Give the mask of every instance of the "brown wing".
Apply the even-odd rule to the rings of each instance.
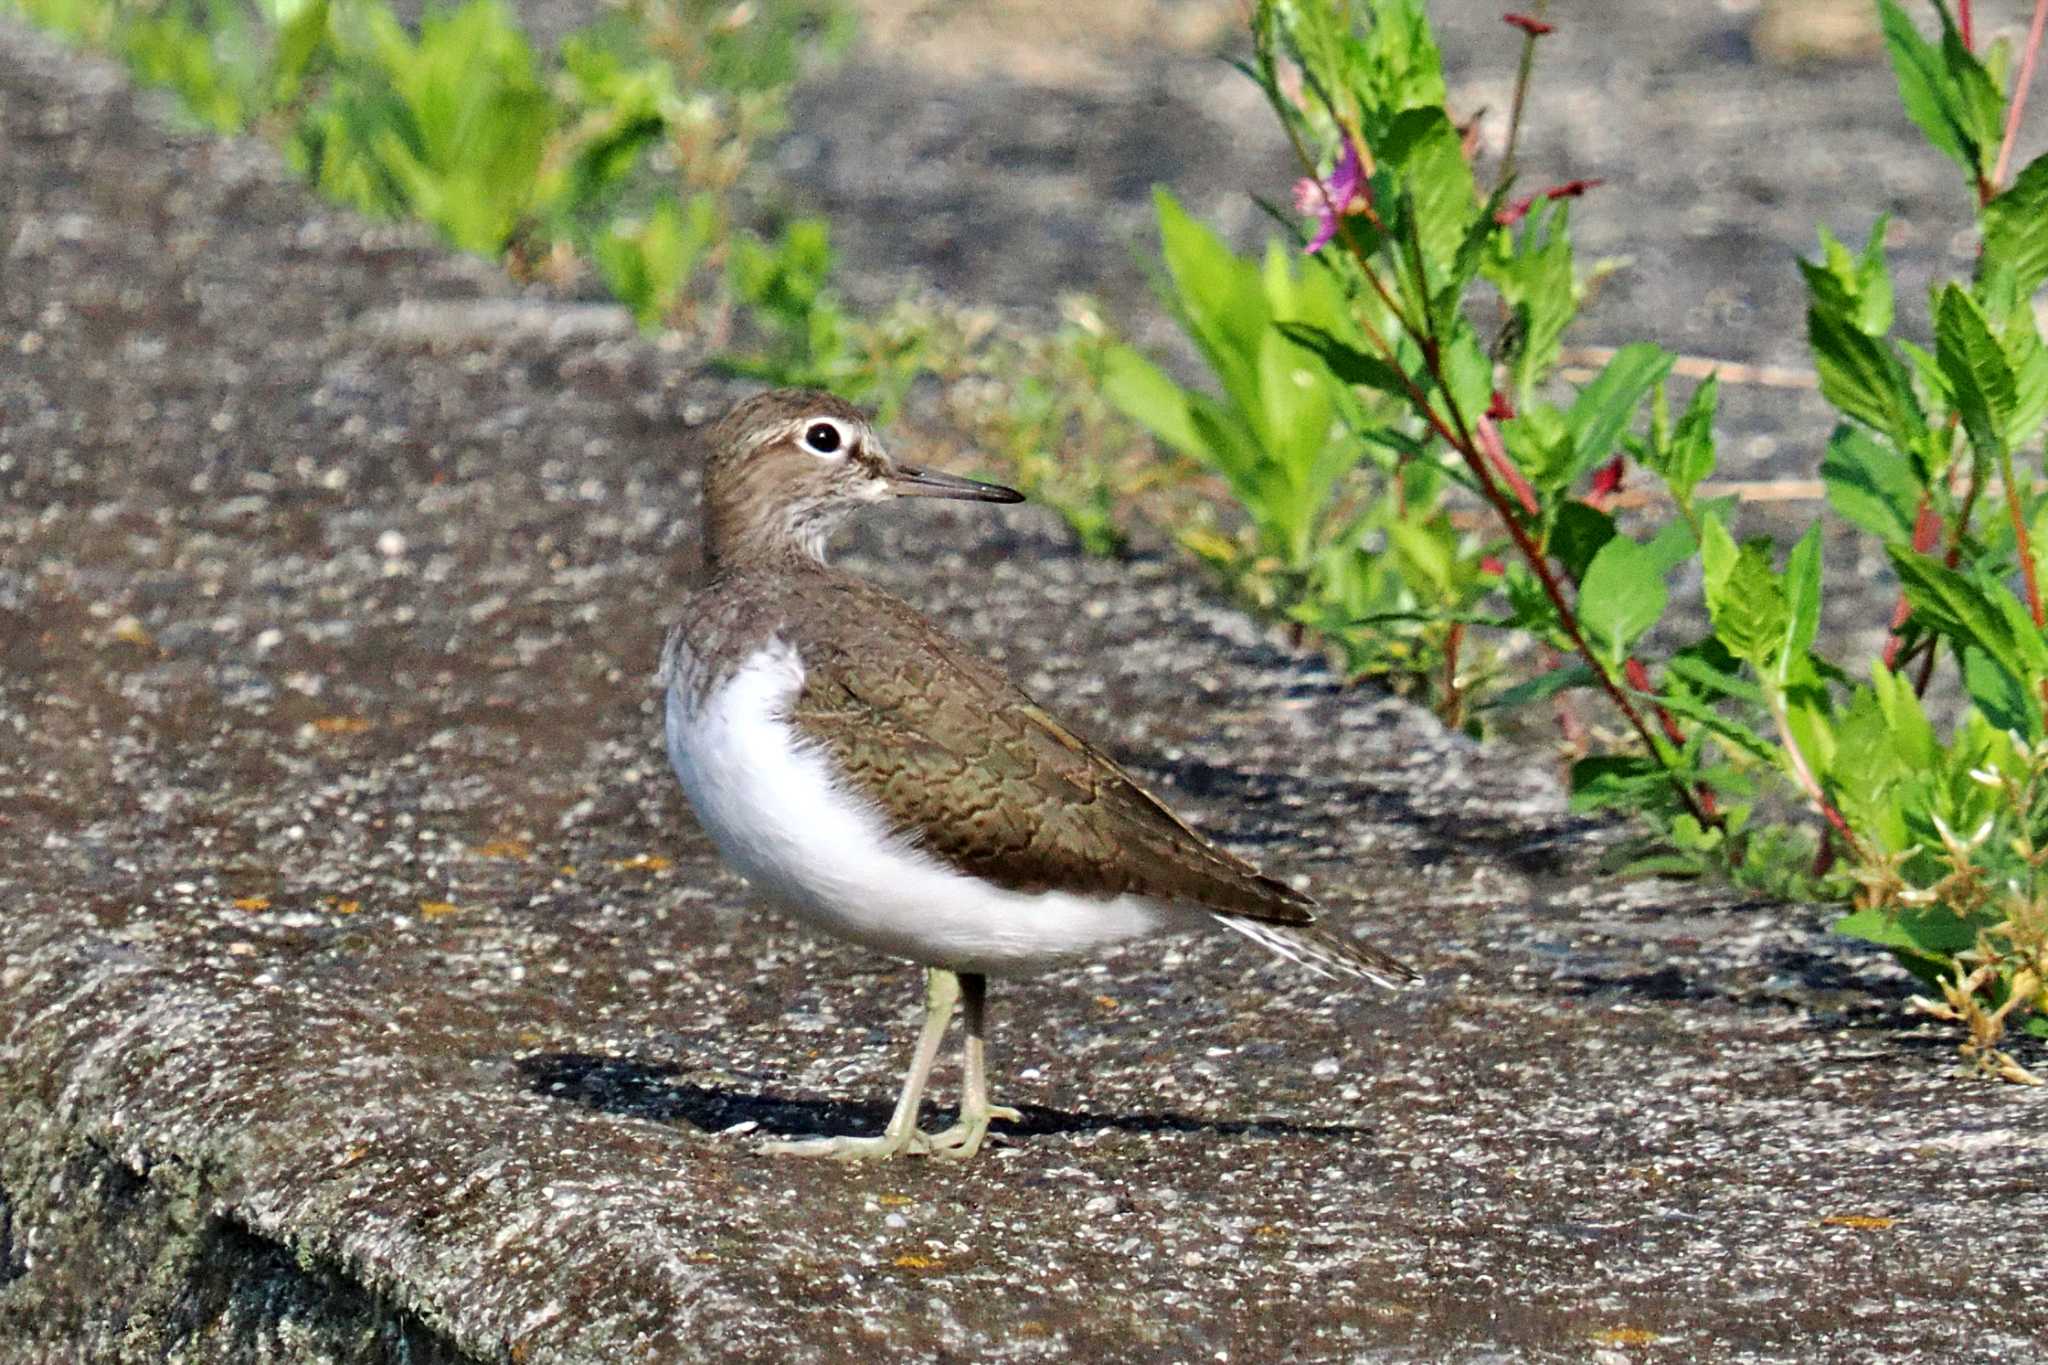
[[[1202,838],[1111,761],[1065,729],[991,667],[887,596],[871,591],[844,605],[860,610],[859,629],[833,633],[833,642],[805,642],[806,680],[791,719],[894,823],[927,851],[965,872],[1021,892],[1060,890],[1103,897],[1131,893],[1283,925],[1309,924],[1313,902]]]

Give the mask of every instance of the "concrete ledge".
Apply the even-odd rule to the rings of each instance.
[[[311,202],[260,149],[178,134],[107,72],[0,23],[0,1018],[0,1361],[565,1361],[916,1359],[1946,1359],[2024,1354],[2048,1332],[2041,1096],[1957,1081],[1948,1038],[1902,1029],[1903,978],[1884,958],[1827,935],[1820,914],[1703,889],[1596,882],[1599,835],[1564,816],[1546,776],[1501,752],[1480,752],[1399,703],[1344,689],[1213,603],[1176,557],[1088,561],[1042,513],[901,516],[867,530],[849,556],[971,637],[1190,812],[1278,872],[1311,878],[1347,930],[1374,936],[1428,971],[1426,990],[1340,996],[1220,938],[1146,946],[995,994],[995,1077],[1027,1116],[979,1166],[852,1170],[757,1157],[751,1134],[879,1125],[917,999],[912,973],[801,935],[754,911],[693,829],[662,766],[648,673],[695,544],[686,422],[728,396],[629,334],[552,323],[446,344],[362,320],[513,295],[489,269]]]

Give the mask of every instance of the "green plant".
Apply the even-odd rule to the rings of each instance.
[[[1978,207],[1983,250],[1973,277],[1935,290],[1931,345],[1897,339],[1881,224],[1859,253],[1823,233],[1821,259],[1806,264],[1810,337],[1824,395],[1843,413],[1822,469],[1834,508],[1885,543],[1903,587],[1891,645],[1861,678],[1815,652],[1824,583],[1819,528],[1788,549],[1735,532],[1736,508],[1696,496],[1714,469],[1715,383],[1702,383],[1674,421],[1665,397],[1674,357],[1652,345],[1627,346],[1575,394],[1557,394],[1559,343],[1586,293],[1570,247],[1569,205],[1593,186],[1581,181],[1515,197],[1508,176],[1535,45],[1552,30],[1541,14],[1507,16],[1524,37],[1508,154],[1494,186],[1482,187],[1445,100],[1440,61],[1419,0],[1375,0],[1354,10],[1303,0],[1263,0],[1252,17],[1256,78],[1301,155],[1305,274],[1270,247],[1262,262],[1240,260],[1163,198],[1159,216],[1171,301],[1217,381],[1217,396],[1187,390],[1134,358],[1120,363],[1110,394],[1169,443],[1221,474],[1243,508],[1252,548],[1278,564],[1276,607],[1343,643],[1390,625],[1443,655],[1471,628],[1521,635],[1556,663],[1480,705],[1566,704],[1576,690],[1603,696],[1619,728],[1589,738],[1571,773],[1574,804],[1646,818],[1637,871],[1727,874],[1781,893],[1855,901],[1841,928],[1892,946],[1944,994],[1925,1005],[1967,1024],[1971,1056],[2011,1077],[2025,1074],[1995,1047],[2010,1021],[2044,1035],[2041,764],[2048,655],[2034,544],[2048,511],[2037,474],[2048,370],[2032,303],[2048,276],[2048,158],[2005,182],[2025,75],[2008,105],[2009,53],[1972,51],[1968,19],[1935,4],[1940,38],[1923,39],[1893,0],[1877,4],[1909,114],[1964,170]],[[1945,736],[1929,723],[1918,699],[1942,659],[1952,663],[1964,709]],[[1363,559],[1362,580],[1407,611],[1350,611],[1326,556]],[[1613,500],[1626,479],[1661,483],[1669,514],[1622,522]],[[1672,571],[1698,560],[1704,610],[1672,612]],[[1454,663],[1436,693],[1447,716],[1469,715]],[[1483,507],[1494,529],[1456,537],[1452,511]],[[2041,0],[2020,70],[2032,71],[2048,1]]]
[[[851,14],[835,0],[732,4],[703,0],[644,0],[564,42],[559,65],[540,61],[511,10],[498,0],[469,0],[456,9],[429,7],[414,31],[381,0],[172,0],[1,0],[63,35],[120,52],[141,80],[176,90],[193,118],[224,131],[257,125],[284,144],[290,161],[329,195],[375,217],[424,219],[460,248],[503,258],[514,271],[574,275],[587,263],[645,326],[697,323],[719,347],[737,330],[747,339],[733,366],[766,376],[860,387],[862,368],[843,348],[846,321],[826,280],[832,262],[823,223],[797,219],[771,242],[740,227],[747,177],[760,141],[784,126],[788,86],[806,68],[844,48]]]
[[[1247,523],[1234,535],[1200,522],[1181,528],[1182,543],[1218,568],[1253,603],[1282,610],[1335,643],[1353,672],[1402,680],[1447,658],[1455,673],[1456,641],[1486,579],[1483,544],[1453,529],[1443,495],[1443,475],[1398,428],[1399,405],[1381,393],[1355,387],[1304,347],[1318,337],[1354,349],[1363,343],[1340,280],[1316,262],[1298,266],[1276,241],[1257,259],[1240,258],[1162,189],[1156,196],[1165,271],[1161,293],[1218,381],[1216,396],[1181,385],[1127,346],[1106,349],[1101,382],[1111,401],[1168,445],[1222,479]]]
[[[461,249],[486,254],[502,253],[542,204],[541,168],[549,141],[567,120],[567,111],[549,94],[531,50],[511,14],[498,0],[471,0],[456,11],[427,13],[414,38],[386,8],[358,7],[334,28],[338,38],[335,69],[321,97],[307,110],[289,145],[293,163],[330,196],[383,218],[419,215]]]

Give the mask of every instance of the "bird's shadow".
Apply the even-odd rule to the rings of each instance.
[[[890,1118],[890,1107],[881,1103],[795,1099],[766,1090],[758,1092],[678,1080],[687,1068],[677,1064],[575,1052],[547,1052],[520,1057],[514,1064],[523,1088],[546,1098],[574,1103],[610,1114],[665,1123],[683,1121],[705,1132],[718,1133],[749,1122],[763,1131],[796,1137],[861,1135],[879,1132]],[[1375,1130],[1363,1125],[1302,1123],[1274,1117],[1214,1121],[1176,1113],[1107,1114],[1020,1104],[1021,1121],[996,1121],[992,1133],[1025,1136],[1089,1133],[1106,1129],[1135,1133],[1197,1133],[1221,1136],[1339,1138],[1367,1137]],[[954,1111],[926,1105],[924,1124]]]

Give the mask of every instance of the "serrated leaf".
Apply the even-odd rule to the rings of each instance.
[[[1492,235],[1497,250],[1485,263],[1484,272],[1513,313],[1511,324],[1504,329],[1502,357],[1512,373],[1512,387],[1518,408],[1527,408],[1536,384],[1548,373],[1559,352],[1562,334],[1576,313],[1582,292],[1575,275],[1566,201],[1539,200],[1517,233],[1501,232]]]
[[[1779,577],[1770,567],[1768,543],[1753,541],[1736,547],[1718,520],[1705,522],[1702,553],[1708,609],[1715,633],[1729,651],[1749,663],[1761,674],[1769,675],[1785,641],[1791,615]]]
[[[1974,149],[1966,148],[1962,133],[1943,98],[1947,80],[1939,49],[1924,40],[1896,0],[1878,0],[1878,11],[1885,44],[1894,69],[1902,103],[1909,118],[1921,129],[1931,143],[1974,175],[1976,168]]]
[[[1823,397],[1845,414],[1890,435],[1903,446],[1911,443],[1927,424],[1903,366],[1882,342],[1863,333],[1840,315],[1815,306],[1808,311],[1808,334]]]
[[[2015,636],[2008,615],[1995,604],[1985,588],[1964,575],[1900,546],[1886,547],[1915,616],[1958,645],[1975,649],[2010,676],[2015,684],[2028,675],[2027,657],[2032,651]]]
[[[1835,427],[1820,470],[1830,505],[1844,519],[1887,542],[1911,542],[1921,490],[1910,462],[1860,429],[1844,424]]]
[[[2021,298],[2028,298],[2048,280],[2048,154],[2043,154],[2024,167],[2011,186],[1991,200],[1981,211],[1984,234],[1983,265],[1987,268],[2003,268],[2013,272]]]
[[[2014,374],[2015,402],[2007,437],[2013,449],[2018,450],[2031,442],[2048,416],[2048,346],[2041,341],[2031,310],[2021,308],[2007,322],[2002,342]]]
[[[1381,164],[1398,177],[1413,213],[1413,227],[1433,273],[1432,285],[1451,275],[1468,230],[1478,213],[1478,203],[1471,166],[1464,156],[1461,138],[1442,106],[1407,109],[1396,116],[1375,148]]]
[[[1593,557],[1586,570],[1577,601],[1578,614],[1589,641],[1611,665],[1619,665],[1637,639],[1659,621],[1669,599],[1662,575],[1655,571],[1650,553],[1627,536],[1617,535],[1608,540]]]
[[[1940,292],[1935,306],[1936,360],[1949,382],[1959,415],[1973,444],[1986,459],[1995,459],[2007,446],[2009,428],[2017,403],[2015,380],[2008,360],[1980,307],[1964,290],[1951,282]]]
[[[1493,366],[1470,323],[1462,318],[1456,320],[1455,329],[1442,345],[1441,364],[1452,401],[1467,415],[1486,412],[1492,392]]]
[[[1673,430],[1664,464],[1659,471],[1681,504],[1688,502],[1696,486],[1712,473],[1716,462],[1713,426],[1718,404],[1718,375],[1711,375],[1695,389],[1686,409]]]
[[[1988,173],[1988,158],[1995,153],[2002,98],[1986,69],[1963,44],[1947,6],[1939,0],[1935,5],[1944,32],[1939,46],[1923,39],[1896,0],[1878,0],[1880,24],[1906,112],[1935,146],[1965,170],[1974,184]]]
[[[1785,633],[1778,657],[1778,674],[1781,685],[1790,683],[1795,662],[1805,663],[1819,625],[1822,582],[1822,542],[1820,525],[1815,522],[1799,540],[1788,557],[1783,581],[1788,612]]]
[[[1862,253],[1854,254],[1824,226],[1818,228],[1823,260],[1817,263],[1802,260],[1797,263],[1806,281],[1814,304],[1838,315],[1864,334],[1881,339],[1891,328],[1894,311],[1893,292],[1883,248],[1889,217],[1879,216]]]
[[[1377,94],[1389,110],[1441,107],[1446,97],[1440,51],[1432,34],[1423,0],[1381,0],[1373,6],[1373,22],[1363,42],[1364,67],[1371,75]]]

